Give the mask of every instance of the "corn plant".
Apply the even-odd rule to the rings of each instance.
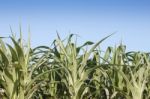
[[[5,98],[10,99],[27,99],[31,98],[34,92],[36,91],[43,81],[36,81],[40,79],[40,77],[49,72],[51,72],[51,70],[45,72],[41,72],[37,71],[39,67],[43,64],[44,64],[45,60],[47,60],[46,56],[47,58],[48,53],[45,55],[41,56],[38,60],[38,62],[30,61],[36,59],[37,61],[36,57],[32,57],[32,54],[29,42],[28,43],[27,47],[24,46],[21,38],[18,43],[13,37],[10,37],[14,45],[14,47],[8,44],[5,44],[0,38],[0,85],[4,92],[2,96],[5,99]]]
[[[101,40],[97,43],[93,45],[89,51],[85,50],[84,49],[81,55],[79,54],[80,50],[82,50],[84,46],[86,46],[90,44],[94,44],[91,42],[87,42],[83,45],[79,47],[77,47],[76,43],[72,43],[71,39],[73,35],[70,35],[70,36],[66,45],[65,46],[62,40],[61,40],[59,36],[58,37],[54,43],[55,44],[54,49],[54,58],[53,58],[55,62],[56,62],[59,67],[63,67],[63,69],[59,71],[58,75],[59,74],[61,78],[61,82],[63,82],[63,83],[69,92],[70,96],[70,98],[75,99],[80,99],[85,95],[82,93],[86,93],[87,87],[85,82],[88,78],[89,74],[94,71],[97,67],[96,65],[91,65],[91,66],[87,63],[90,58],[90,57],[93,53],[93,52],[98,45],[107,38],[109,37],[109,36]]]
[[[123,78],[125,79],[127,87],[127,91],[129,92],[128,95],[129,95],[131,99],[141,99],[145,98],[146,99],[150,97],[148,96],[149,97],[145,96],[144,95],[144,94],[147,88],[147,86],[149,75],[150,70],[148,57],[150,56],[145,54],[147,53],[135,53],[131,56],[134,56],[131,58],[135,58],[131,61],[133,61],[132,64],[134,66],[129,68],[129,72],[128,75],[124,75],[126,74],[121,71],[119,71]]]

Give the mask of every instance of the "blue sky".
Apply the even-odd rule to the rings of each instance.
[[[80,34],[79,42],[80,44],[87,40],[91,40],[95,42],[108,35],[114,32],[117,33],[107,40],[102,44],[103,48],[104,48],[110,45],[114,46],[118,44],[122,41],[126,45],[128,50],[145,51],[150,51],[149,43],[150,43],[150,0],[0,0],[0,36],[7,36],[11,35],[9,27],[10,24],[14,32],[18,35],[19,33],[19,23],[21,22],[23,33],[24,38],[26,39],[28,34],[28,30],[29,24],[31,29],[31,42],[32,46],[43,45],[50,45],[52,41],[56,36],[56,32],[57,30],[62,38],[67,36],[71,33]]]

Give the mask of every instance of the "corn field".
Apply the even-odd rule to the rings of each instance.
[[[0,37],[0,99],[150,99],[150,53],[144,52],[136,52],[134,51],[126,52],[126,46],[122,44],[118,46],[114,47],[108,46],[108,48],[104,51],[101,50],[101,43],[105,42],[111,35],[108,36],[95,43],[88,41],[79,46],[77,43],[76,35],[72,34],[65,39],[61,39],[59,35],[57,37],[50,46],[38,46],[34,48],[31,48],[30,43],[30,38],[25,42],[21,35],[19,39],[13,36],[6,38]],[[10,39],[13,44],[8,44],[3,40]]]

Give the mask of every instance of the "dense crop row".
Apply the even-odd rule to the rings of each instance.
[[[75,36],[71,34],[67,39],[63,40],[59,36],[54,41],[51,47],[45,46],[39,46],[32,49],[30,46],[30,40],[27,44],[23,43],[22,37],[18,40],[15,39],[15,37],[10,37],[14,45],[5,44],[2,40],[5,38],[0,38],[0,99],[62,99],[150,99],[150,54],[143,52],[126,52],[126,47],[121,44],[116,47],[108,47],[105,52],[101,51],[99,46],[103,41],[109,37],[109,36],[103,39],[96,43],[88,41],[83,44],[84,45],[79,46],[75,43],[78,42],[74,38]]]

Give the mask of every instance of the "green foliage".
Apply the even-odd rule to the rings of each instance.
[[[30,46],[30,39],[26,45],[23,41],[22,35],[20,32],[20,39],[16,40],[14,36],[8,38],[12,41],[13,45],[5,44],[3,41],[3,37],[0,38],[0,98],[5,99],[150,99],[150,53],[142,52],[126,52],[126,46],[121,44],[116,47],[108,47],[105,52],[101,51],[100,44],[105,40],[111,36],[110,35],[95,43],[88,41],[84,43],[79,47],[74,40],[75,35],[71,34],[67,39],[63,40],[59,36],[54,41],[51,47],[45,46],[39,46],[32,49]]]

